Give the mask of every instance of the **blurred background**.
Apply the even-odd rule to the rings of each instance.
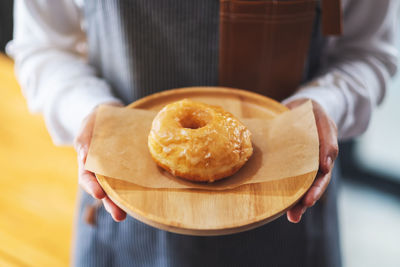
[[[12,61],[3,54],[5,45],[12,35],[12,0],[0,0],[0,9],[0,162],[2,174],[0,180],[0,241],[0,266],[68,266],[70,258],[70,247],[73,228],[75,201],[77,190],[77,170],[75,154],[72,148],[62,148],[53,146],[40,116],[29,114],[25,102],[14,76]],[[342,174],[338,201],[343,263],[344,267],[400,266],[400,112],[400,74],[393,79],[383,104],[374,113],[368,131],[359,138],[340,144],[340,162]]]

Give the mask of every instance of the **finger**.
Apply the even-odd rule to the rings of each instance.
[[[90,138],[88,139],[85,137],[80,136],[74,143],[75,148],[78,154],[78,162],[79,168],[83,167],[86,162],[87,157],[89,148],[90,140]]]
[[[78,164],[84,166],[84,165],[86,162],[86,160],[88,153],[90,143],[90,139],[89,141],[85,141],[84,143],[81,143],[81,141],[75,143],[75,148],[78,154]]]
[[[323,108],[316,102],[312,100],[313,106],[313,110],[315,117],[318,132],[320,147],[320,164],[319,168],[323,173],[327,173],[333,168],[333,163],[337,157],[338,153],[337,132],[337,128],[335,124],[329,117],[325,112]],[[307,99],[300,99],[292,101],[286,104],[290,109],[292,109],[308,101]]]
[[[88,149],[90,145],[95,121],[95,117],[96,113],[94,112],[85,118],[82,124],[83,125],[74,141],[74,145],[75,149],[78,153],[78,160],[85,162],[88,151]]]
[[[90,145],[92,135],[92,131],[88,129],[88,130],[80,134],[74,141],[74,145],[75,149],[78,153],[78,159],[83,161],[84,163],[86,160],[86,156],[88,152],[88,149]]]
[[[332,168],[335,160],[338,154],[337,132],[336,127],[332,121],[328,117],[323,115],[319,115],[318,113],[323,111],[317,111],[316,118],[316,122],[318,131],[320,146],[320,154],[319,152],[320,160],[320,169],[324,174],[329,172]]]
[[[302,216],[306,210],[306,207],[300,202],[295,205],[294,207],[287,211],[287,218],[289,222],[296,223],[300,222]]]
[[[88,145],[78,145],[77,149],[78,155],[78,164],[83,165],[86,163],[86,160],[88,152]]]
[[[90,141],[90,137],[91,137],[96,116],[96,110],[93,111],[83,119],[82,123],[75,141],[83,143],[85,143],[85,139],[86,140]]]
[[[97,105],[90,114],[82,121],[82,125],[74,141],[74,146],[77,152],[82,147],[80,146],[85,146],[89,147],[91,140],[94,128],[94,126],[96,118],[96,111],[98,107]],[[107,102],[103,103],[103,105],[116,106],[123,106],[122,102],[116,101],[110,101],[112,102]]]
[[[331,177],[331,171],[326,174],[318,173],[317,177],[314,182],[310,189],[309,189],[304,197],[303,196],[302,203],[307,207],[312,207],[315,203],[318,199],[319,200],[329,184]]]
[[[106,210],[107,211],[111,214],[112,218],[117,222],[123,221],[126,217],[126,212],[124,211],[115,204],[112,200],[107,197],[106,197],[102,199],[103,204]]]
[[[79,184],[88,194],[97,199],[103,199],[106,195],[106,194],[98,182],[97,179],[93,173],[89,171],[85,170],[84,164],[84,160],[82,160],[82,152],[80,152],[78,162],[78,182]],[[86,157],[87,153],[84,156]]]
[[[78,181],[80,186],[89,194],[93,197],[97,199],[102,199],[107,196],[106,195],[106,194],[98,182],[94,174],[88,171],[83,169],[80,166],[79,175],[79,179]]]

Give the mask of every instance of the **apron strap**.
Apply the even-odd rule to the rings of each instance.
[[[342,19],[342,15],[341,0],[322,0],[322,31],[324,36],[331,35],[341,35],[343,31]]]

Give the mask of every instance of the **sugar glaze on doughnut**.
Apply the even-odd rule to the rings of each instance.
[[[224,110],[220,107],[193,101],[188,99],[184,99],[167,105],[157,114],[153,121],[151,130],[148,139],[148,147],[153,159],[158,165],[174,175],[188,180],[202,182],[212,182],[234,174],[243,166],[253,153],[250,131],[237,119],[230,113]]]

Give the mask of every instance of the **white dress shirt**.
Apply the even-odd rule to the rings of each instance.
[[[95,69],[88,64],[86,58],[86,42],[82,12],[83,0],[15,0],[15,13],[14,38],[7,47],[7,52],[15,61],[16,74],[31,111],[43,113],[49,131],[56,144],[71,144],[79,129],[82,121],[96,106],[102,103],[118,101],[106,81],[96,76]],[[323,66],[317,78],[302,87],[284,103],[295,99],[308,98],[320,103],[337,125],[341,139],[361,134],[367,127],[373,108],[382,101],[389,79],[396,72],[398,56],[394,43],[397,23],[399,0],[343,0],[344,18],[344,34],[339,37],[329,37],[323,55]]]

